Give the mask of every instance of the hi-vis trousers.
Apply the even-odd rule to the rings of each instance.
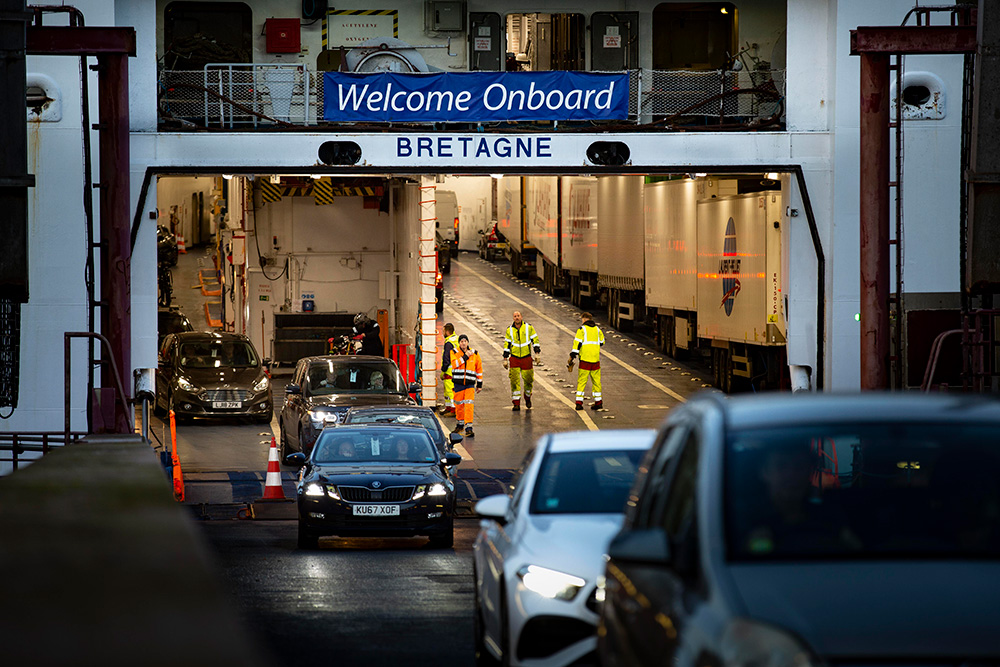
[[[522,377],[524,386],[523,397],[530,397],[532,393],[534,374],[531,357],[526,357],[527,361],[519,358],[510,357],[509,362],[509,374],[512,402],[514,406],[519,406],[522,396],[521,385]]]
[[[591,370],[582,368],[583,364],[581,362],[581,367],[578,372],[578,380],[576,396],[576,405],[582,405],[584,400],[586,387],[588,378],[592,379],[592,395],[595,403],[602,403],[601,382],[601,372],[600,367]]]
[[[457,427],[471,427],[473,423],[474,411],[475,386],[470,388],[457,390],[454,394],[454,398],[456,406]]]
[[[450,375],[442,373],[443,383],[443,390],[444,398],[448,407],[455,407],[455,403],[454,398],[455,394],[454,387],[454,382]]]

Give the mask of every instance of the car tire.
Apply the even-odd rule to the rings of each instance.
[[[153,403],[153,412],[154,416],[162,419],[167,416],[167,410],[160,405],[160,401],[158,396],[155,396]]]
[[[430,542],[430,546],[434,548],[452,548],[454,544],[454,519],[449,519],[445,532],[429,536]]]
[[[299,550],[317,550],[319,547],[318,541],[319,539],[319,535],[307,529],[300,520],[298,525],[297,546]]]
[[[285,433],[284,426],[279,419],[279,456],[283,464],[289,455],[287,438]]]
[[[479,593],[478,584],[478,577],[474,567],[474,575],[473,580],[475,589],[474,594],[474,631],[475,663],[477,667],[497,667],[499,663],[485,646],[485,625],[482,614],[482,606]]]
[[[507,606],[508,607],[505,581],[501,578],[499,589],[499,594],[500,602],[499,609],[501,630],[500,643],[502,650],[502,656],[499,664],[503,667],[510,667],[511,663],[509,618]]]
[[[265,415],[257,416],[255,419],[256,423],[261,424],[270,424],[273,418],[273,409],[268,411]]]

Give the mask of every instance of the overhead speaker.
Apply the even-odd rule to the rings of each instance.
[[[328,9],[328,4],[327,0],[302,0],[302,18],[305,20],[314,20],[323,18],[326,14]]]
[[[627,164],[630,158],[630,150],[626,143],[620,142],[595,142],[590,145],[586,152],[587,158],[592,164],[600,166],[621,166]]]
[[[360,146],[354,142],[342,141],[326,141],[319,147],[318,156],[320,161],[327,165],[338,166],[347,166],[357,164],[361,157],[362,153]]]

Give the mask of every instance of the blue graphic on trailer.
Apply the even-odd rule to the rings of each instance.
[[[545,72],[457,72],[422,74],[324,72],[324,120],[346,122],[450,122],[610,120],[627,119],[629,104],[629,74],[562,71]]]
[[[731,316],[736,296],[741,291],[741,285],[738,277],[740,270],[740,259],[737,254],[737,243],[734,219],[730,217],[727,224],[724,239],[723,255],[720,261],[719,275],[722,279],[722,287],[723,295],[720,308],[725,308],[726,316]]]

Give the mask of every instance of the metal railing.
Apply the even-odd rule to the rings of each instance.
[[[210,64],[199,70],[161,70],[159,82],[159,110],[161,122],[192,128],[254,129],[282,126],[313,126],[323,123],[324,95],[322,71],[314,71],[303,65],[257,64]],[[784,116],[785,70],[712,70],[704,71],[631,69],[628,124],[658,123],[666,129],[674,125],[710,125],[742,126],[752,129],[781,126]],[[595,122],[594,126],[619,124],[624,121]],[[434,123],[416,123],[430,126]]]

